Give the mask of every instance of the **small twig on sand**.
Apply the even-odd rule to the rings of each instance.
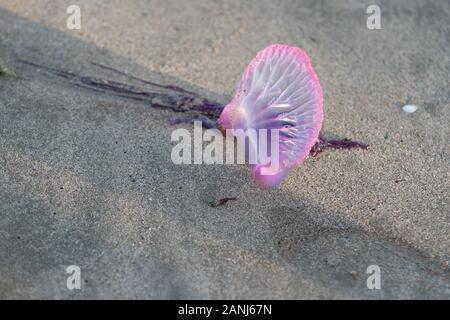
[[[209,206],[213,208],[215,208],[219,206],[221,206],[225,204],[229,201],[233,201],[238,199],[235,197],[226,197],[217,201],[213,201],[209,202]]]

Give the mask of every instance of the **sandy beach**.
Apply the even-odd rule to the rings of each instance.
[[[450,298],[450,147],[450,5],[448,1],[376,1],[381,10],[381,30],[368,30],[366,9],[373,1],[225,1],[77,0],[81,10],[81,30],[68,30],[66,9],[73,1],[27,0],[0,0],[0,62],[10,74],[0,75],[0,299],[120,299],[413,299]],[[315,158],[309,158],[276,189],[258,189],[247,165],[175,165],[171,160],[171,132],[179,127],[194,130],[191,124],[168,125],[175,113],[138,101],[76,86],[60,77],[19,62],[18,58],[84,75],[124,82],[146,89],[147,85],[91,64],[100,63],[149,81],[176,85],[224,105],[234,96],[235,85],[245,68],[258,51],[272,43],[283,43],[302,48],[310,57],[324,92],[324,121],[322,132],[327,137],[350,138],[370,144],[369,150],[326,151]],[[83,284],[81,290],[68,290],[66,267],[79,265]],[[366,283],[369,265],[379,265],[381,272],[381,290],[368,290]],[[209,203],[228,197],[237,198],[215,208]],[[406,103],[418,106],[410,115],[401,109]]]

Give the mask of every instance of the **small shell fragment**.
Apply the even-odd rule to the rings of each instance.
[[[414,105],[407,104],[402,107],[402,110],[407,113],[414,113],[417,109],[418,107]]]

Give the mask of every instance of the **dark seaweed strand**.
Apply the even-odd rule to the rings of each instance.
[[[44,70],[59,77],[69,80],[76,86],[83,88],[111,94],[121,97],[149,103],[152,107],[169,109],[175,112],[187,113],[187,117],[171,119],[171,124],[187,123],[191,123],[196,120],[202,121],[203,126],[207,128],[216,128],[215,124],[221,113],[223,106],[220,104],[199,96],[198,94],[173,85],[163,85],[135,77],[119,70],[98,63],[92,62],[92,64],[107,70],[109,70],[140,82],[168,92],[146,91],[135,86],[111,80],[79,75],[72,72],[49,67],[25,60],[19,59],[17,61],[32,67]],[[327,149],[349,149],[358,148],[367,149],[369,145],[348,139],[327,139],[320,135],[317,141],[310,151],[310,155],[314,157],[320,153]]]

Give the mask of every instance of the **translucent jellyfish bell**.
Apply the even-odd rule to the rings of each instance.
[[[268,164],[258,163],[254,165],[253,172],[255,179],[260,186],[267,187],[273,187],[279,185],[288,174],[307,157],[312,147],[318,138],[323,119],[323,99],[321,87],[318,78],[311,65],[309,57],[301,49],[284,45],[274,44],[260,51],[247,67],[238,84],[236,94],[230,103],[223,110],[217,122],[217,126],[222,129],[268,129],[277,129],[279,150],[277,170],[268,169]]]

